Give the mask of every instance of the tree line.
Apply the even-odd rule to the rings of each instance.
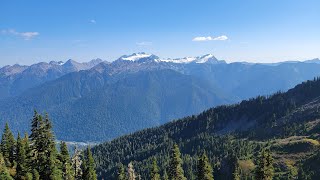
[[[31,132],[30,137],[26,132],[23,137],[19,132],[16,139],[10,129],[8,124],[5,125],[1,141],[0,150],[0,179],[3,180],[96,180],[97,176],[95,170],[95,166],[90,147],[83,151],[77,150],[71,158],[66,142],[61,142],[58,151],[56,140],[52,128],[52,124],[47,113],[43,116],[35,111],[31,124]]]
[[[149,172],[150,172],[149,179],[152,180],[187,180],[184,171],[183,166],[183,162],[179,148],[175,143],[171,150],[170,156],[169,165],[164,171],[162,175],[160,175],[159,170],[157,163],[157,159],[153,157],[152,162]],[[273,159],[272,154],[269,148],[262,148],[257,158],[256,157],[257,165],[254,172],[254,177],[247,177],[247,179],[253,178],[256,180],[272,180],[274,175]],[[195,180],[214,180],[213,169],[207,156],[205,151],[198,159],[196,176]],[[117,173],[117,180],[137,180],[146,179],[137,174],[134,169],[133,162],[129,162],[127,169],[127,173],[125,173],[123,163],[119,165]],[[232,180],[240,180],[241,178],[240,169],[237,157],[235,157],[233,165],[234,165],[233,172],[229,172],[232,176]]]

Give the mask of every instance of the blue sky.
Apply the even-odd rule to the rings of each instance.
[[[97,1],[73,0],[50,0],[46,1],[36,0],[21,1],[9,0],[1,0],[0,5],[0,66],[17,63],[24,64],[29,64],[42,61],[74,59],[80,61],[87,61],[94,58],[100,58],[111,61],[124,54],[130,54],[134,52],[142,52],[153,53],[161,57],[173,57],[196,56],[212,52],[218,59],[224,59],[228,61],[272,62],[288,60],[300,60],[320,57],[320,1],[316,0],[199,0],[114,0]]]

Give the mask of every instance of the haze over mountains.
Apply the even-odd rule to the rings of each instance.
[[[70,60],[65,63],[60,62],[40,63],[29,66],[22,66],[18,65],[6,66],[0,69],[0,126],[8,121],[14,131],[24,131],[28,125],[34,109],[48,112],[52,118],[56,134],[59,139],[73,141],[101,141],[117,137],[144,128],[163,124],[171,120],[198,113],[208,108],[219,105],[228,104],[259,95],[271,94],[280,90],[285,91],[301,82],[320,75],[320,65],[318,60],[302,62],[286,62],[275,64],[228,63],[218,60],[212,55],[174,59],[164,59],[147,53],[136,53],[131,55],[123,56],[111,63],[103,62],[99,59],[86,63],[80,63]]]

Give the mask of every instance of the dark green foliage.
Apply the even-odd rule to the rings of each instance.
[[[117,175],[117,180],[125,180],[126,178],[126,176],[123,164],[120,164],[118,168]]]
[[[211,180],[215,179],[213,177],[213,173],[212,166],[211,166],[207,156],[204,152],[201,157],[199,157],[198,163],[197,176],[197,180]]]
[[[62,176],[64,180],[73,180],[74,178],[73,176],[74,172],[72,171],[71,162],[71,161],[67,145],[65,142],[61,142],[60,145],[60,155],[59,159],[61,163],[62,169]]]
[[[257,166],[255,172],[256,176],[254,177],[258,180],[272,180],[274,175],[273,161],[272,154],[270,150],[270,149],[263,148],[259,154],[257,161]]]
[[[183,162],[181,158],[181,154],[179,148],[177,144],[174,144],[172,148],[170,156],[170,160],[168,169],[169,173],[169,179],[172,180],[186,180],[185,176],[184,175],[184,171],[182,167]]]
[[[95,170],[95,165],[94,160],[92,156],[92,153],[90,147],[88,147],[85,152],[85,160],[83,174],[83,179],[86,180],[96,180],[97,178],[97,176]]]
[[[240,180],[241,178],[241,174],[239,165],[238,160],[239,159],[235,158],[234,166],[234,170],[232,174],[233,177],[231,178],[234,180]]]
[[[16,151],[17,149],[16,160],[17,165],[16,170],[16,179],[26,179],[28,178],[28,174],[27,159],[25,148],[26,147],[23,141],[20,136],[20,134],[18,134],[17,141],[17,146]]]
[[[4,159],[2,155],[2,153],[0,153],[0,179],[3,180],[13,180],[13,179],[10,175],[6,166],[5,160]]]
[[[4,160],[7,167],[12,167],[14,166],[15,154],[15,139],[10,129],[8,124],[6,123],[4,131],[2,136],[1,143],[1,151],[3,155]]]
[[[151,172],[150,170],[151,174],[150,173],[151,180],[160,180],[159,168],[158,167],[157,163],[156,158],[153,158]]]
[[[30,137],[32,142],[32,147],[31,145],[32,150],[33,166],[38,173],[39,173],[40,179],[44,179],[53,180],[62,178],[62,173],[60,169],[60,163],[57,157],[57,152],[56,148],[55,139],[52,130],[52,125],[47,114],[46,115],[44,121],[42,116],[35,112],[32,122],[32,126],[31,133]]]

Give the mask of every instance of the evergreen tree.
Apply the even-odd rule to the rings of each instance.
[[[16,151],[17,149],[16,162],[17,163],[16,170],[16,179],[20,179],[23,180],[28,178],[28,171],[26,158],[25,143],[24,145],[23,141],[20,136],[20,133],[18,133],[17,142],[17,146]]]
[[[186,180],[182,166],[182,161],[180,152],[179,148],[177,144],[175,144],[172,149],[170,156],[169,171],[169,180]]]
[[[75,180],[79,180],[82,179],[83,172],[81,166],[82,168],[82,161],[80,157],[81,153],[77,148],[78,147],[75,147],[74,154],[72,158],[72,167],[74,175]]]
[[[39,180],[40,178],[40,176],[37,170],[35,169],[34,168],[32,173],[33,177],[33,180]]]
[[[47,114],[46,113],[45,120],[43,120],[41,115],[39,115],[36,110],[32,122],[32,126],[31,133],[30,137],[32,141],[32,147],[33,167],[39,174],[40,179],[55,180],[62,179],[62,171],[57,167],[60,167],[60,164],[57,158],[57,153],[55,141],[55,138],[52,131],[52,125]]]
[[[211,166],[205,153],[203,153],[203,154],[200,158],[199,156],[198,165],[197,180],[211,180],[215,179],[213,177],[213,171]]]
[[[273,165],[273,160],[272,155],[269,149],[267,149],[263,148],[259,155],[257,162],[257,165],[255,173],[256,177],[257,180],[272,180],[274,172]]]
[[[118,168],[117,176],[117,180],[125,180],[126,178],[123,164],[120,164]]]
[[[163,176],[163,180],[169,180],[169,177],[166,170],[164,170]]]
[[[128,165],[127,173],[128,175],[128,180],[136,180],[137,176],[136,178],[135,170],[134,169],[133,164],[131,161]]]
[[[32,162],[31,149],[28,135],[26,132],[22,141],[24,147],[26,158],[26,164],[27,174],[28,180],[30,179],[31,180],[33,176],[32,169],[32,165],[31,167]]]
[[[2,134],[1,147],[1,151],[3,155],[4,160],[7,167],[12,167],[14,166],[15,154],[15,139],[9,127],[8,123],[6,123],[3,135]]]
[[[240,180],[241,179],[239,163],[238,164],[238,160],[236,157],[234,164],[234,170],[232,176],[233,174],[233,180]]]
[[[92,154],[90,148],[91,147],[87,147],[86,152],[85,150],[85,155],[84,172],[83,174],[84,180],[96,180],[97,178],[96,172],[95,171],[95,167],[94,160],[92,156]]]
[[[158,167],[156,160],[156,158],[153,158],[151,173],[150,178],[151,176],[151,180],[160,180],[159,168]]]
[[[4,159],[1,153],[0,154],[0,179],[3,180],[13,180],[13,179],[10,175],[6,166],[5,160]]]
[[[62,170],[63,179],[66,180],[72,180],[74,179],[72,170],[70,157],[69,152],[67,146],[68,145],[64,142],[61,142],[60,147],[60,160],[62,167],[61,166]]]

